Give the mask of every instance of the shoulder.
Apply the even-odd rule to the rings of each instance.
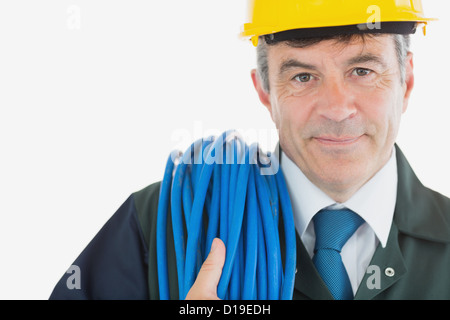
[[[428,202],[430,206],[430,211],[438,212],[446,223],[449,228],[449,233],[450,231],[450,198],[436,191],[426,187],[423,188],[424,196],[428,198],[429,200]]]
[[[396,150],[398,171],[398,200],[409,203],[411,205],[409,209],[414,210],[420,209],[437,211],[449,217],[450,213],[450,199],[442,194],[422,184],[404,155],[398,146],[396,146]]]
[[[139,222],[140,225],[147,243],[149,242],[151,230],[156,227],[156,220],[158,208],[159,197],[161,181],[153,183],[142,189],[133,193],[134,202]]]
[[[425,189],[429,196],[429,197],[433,199],[437,206],[444,210],[449,211],[450,209],[450,198],[444,195],[437,191],[424,186]]]
[[[398,184],[396,210],[394,220],[396,221],[400,231],[427,240],[432,240],[446,243],[450,243],[450,199],[442,194],[423,185],[414,172],[400,149],[397,146]]]

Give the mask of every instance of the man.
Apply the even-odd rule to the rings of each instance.
[[[292,203],[297,234],[297,269],[294,299],[450,299],[450,199],[422,186],[395,142],[402,114],[406,111],[414,84],[413,57],[409,49],[409,34],[414,33],[418,23],[427,21],[421,14],[421,1],[377,1],[386,19],[379,24],[363,24],[368,18],[367,11],[374,1],[321,2],[304,0],[279,2],[262,0],[252,2],[253,21],[245,26],[244,35],[252,37],[258,53],[258,69],[252,71],[251,76],[260,100],[270,113],[279,133],[281,168],[286,179]],[[158,298],[155,250],[155,234],[159,187],[158,182],[132,195],[104,227],[74,263],[87,273],[81,277],[80,289],[66,289],[70,274],[64,276],[53,291],[52,298],[86,298],[90,299],[133,298]],[[227,251],[222,241],[216,239],[195,283],[187,295],[187,299],[217,299],[216,291]],[[168,254],[170,286],[176,288],[174,253]],[[324,239],[331,233],[334,239],[348,233],[338,248],[331,248]],[[275,11],[283,25],[279,29],[272,20]],[[265,23],[271,26],[270,32],[264,27]]]

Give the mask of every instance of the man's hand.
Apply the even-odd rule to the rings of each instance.
[[[186,296],[186,300],[219,300],[217,293],[217,288],[222,273],[222,269],[225,261],[225,256],[226,250],[223,241],[218,238],[215,238],[211,246],[211,250],[207,258],[203,264],[195,282]]]

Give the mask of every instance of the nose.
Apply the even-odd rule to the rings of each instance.
[[[354,101],[354,97],[343,80],[337,79],[328,79],[328,81],[324,81],[320,90],[317,109],[320,115],[321,116],[336,122],[341,122],[347,119],[349,119],[355,116],[357,111]]]

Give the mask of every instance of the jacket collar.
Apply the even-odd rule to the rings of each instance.
[[[393,221],[397,224],[399,231],[410,236],[430,241],[446,243],[450,243],[450,227],[448,219],[448,209],[450,206],[450,199],[447,198],[423,186],[413,171],[406,158],[396,144],[397,153],[398,175],[398,190],[396,207]]]

